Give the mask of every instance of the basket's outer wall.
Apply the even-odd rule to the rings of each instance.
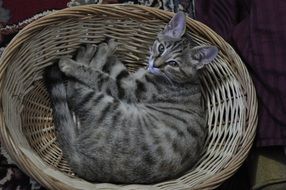
[[[64,163],[61,170],[50,166],[38,153],[35,147],[31,148],[31,142],[27,140],[27,133],[21,122],[30,114],[25,102],[31,100],[40,101],[41,97],[29,92],[38,88],[39,94],[46,96],[40,81],[40,75],[44,67],[52,64],[54,60],[50,60],[46,65],[28,67],[26,63],[14,62],[18,60],[16,54],[29,55],[38,47],[29,48],[29,42],[41,31],[50,27],[59,26],[66,21],[74,19],[102,17],[115,20],[120,19],[139,23],[144,21],[153,25],[158,21],[162,22],[157,26],[163,27],[172,17],[173,13],[153,8],[135,5],[90,5],[88,6],[74,7],[55,12],[32,23],[19,32],[6,48],[0,60],[0,86],[1,98],[0,119],[1,123],[0,127],[1,141],[6,148],[9,154],[25,172],[49,189],[146,189],[150,190],[165,189],[214,189],[231,176],[235,172],[245,159],[252,145],[257,124],[257,104],[256,93],[251,79],[246,68],[239,57],[227,42],[206,26],[189,18],[187,20],[187,27],[196,38],[196,43],[208,43],[218,46],[220,50],[219,58],[203,73],[202,81],[204,88],[203,92],[208,113],[208,123],[209,135],[207,139],[206,150],[195,169],[183,176],[174,180],[152,185],[135,185],[93,184],[72,176],[72,173]],[[48,105],[35,105],[39,113],[50,113]],[[70,50],[67,46],[64,54],[73,53],[79,45],[70,43]],[[144,56],[137,58],[135,49],[129,60],[136,59],[142,61]],[[23,82],[26,76],[28,77],[32,74],[36,73],[30,82]],[[56,139],[51,135],[46,137],[49,141],[47,146]],[[155,32],[159,31],[159,28],[155,30],[149,39],[151,43]],[[35,69],[34,72],[26,69]],[[146,35],[150,31],[145,31]],[[145,55],[148,48],[146,46]],[[25,60],[25,56],[20,59]]]

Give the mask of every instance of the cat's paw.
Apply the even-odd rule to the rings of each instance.
[[[84,65],[89,65],[97,50],[97,45],[93,44],[88,44],[85,46],[80,47],[77,53],[76,57],[76,61]]]
[[[72,73],[73,65],[72,66],[73,62],[73,60],[72,59],[63,57],[63,58],[60,59],[58,63],[59,69],[67,76],[71,75],[69,74]]]
[[[105,42],[101,43],[98,45],[98,49],[90,64],[93,68],[101,70],[101,69],[104,65],[109,57],[112,56],[118,45],[117,42],[113,39],[109,39],[107,43]]]

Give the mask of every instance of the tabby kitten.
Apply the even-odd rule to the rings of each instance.
[[[52,102],[54,121],[57,131],[57,138],[64,155],[75,173],[80,177],[90,181],[120,183],[154,183],[173,178],[189,169],[200,157],[206,133],[206,114],[201,105],[201,97],[200,84],[197,72],[216,57],[218,51],[216,47],[210,46],[202,46],[190,48],[188,39],[184,36],[186,25],[186,19],[183,13],[179,12],[172,19],[163,31],[159,33],[150,51],[150,56],[147,69],[140,69],[134,73],[129,73],[124,65],[114,54],[117,45],[113,40],[97,45],[90,45],[80,48],[75,59],[61,58],[58,65],[50,67],[46,72],[46,84]],[[63,80],[67,76],[67,85],[65,86]]]

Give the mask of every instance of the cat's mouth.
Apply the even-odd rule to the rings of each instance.
[[[158,68],[150,66],[149,65],[147,69],[150,73],[154,74],[158,74],[157,75],[161,73],[161,70]]]

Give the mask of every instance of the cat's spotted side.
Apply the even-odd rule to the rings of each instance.
[[[129,73],[124,65],[113,53],[116,48],[116,44],[113,40],[103,43],[80,48],[75,59],[62,58],[57,65],[49,68],[46,73],[46,83],[52,101],[54,121],[58,134],[57,138],[65,156],[74,172],[79,176],[90,181],[120,183],[152,183],[172,178],[189,169],[200,157],[206,133],[206,114],[201,105],[201,98],[200,83],[196,71],[212,61],[217,54],[217,48],[210,46],[203,46],[190,48],[188,41],[184,36],[186,23],[184,14],[180,12],[175,15],[163,31],[159,33],[157,38],[150,50],[148,69],[140,69],[134,73]],[[67,86],[63,82],[63,77],[67,77]]]

